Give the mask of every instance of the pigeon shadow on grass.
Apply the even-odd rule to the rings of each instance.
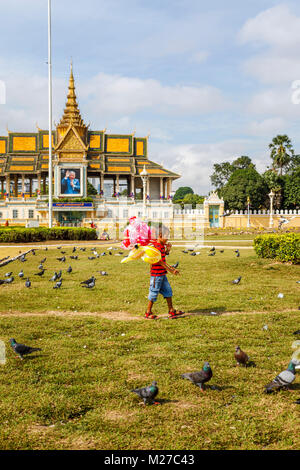
[[[175,400],[160,398],[162,399],[155,399],[155,401],[161,405],[164,405],[170,403],[179,403],[179,400]]]
[[[253,361],[248,361],[246,365],[245,366],[246,368],[251,367],[256,367],[256,363]]]
[[[295,383],[297,384],[292,384],[289,386],[289,390],[292,391],[299,391],[300,389],[300,383]]]

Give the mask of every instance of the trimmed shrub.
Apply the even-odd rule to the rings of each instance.
[[[283,262],[291,262],[294,264],[300,264],[300,233],[288,233],[279,235],[278,234],[258,235],[254,240],[254,247],[256,252],[259,257],[266,258],[270,258],[277,259]]]
[[[37,228],[0,228],[0,243],[19,243],[34,242],[52,240],[97,240],[97,234],[95,229],[85,228],[63,227],[50,228],[41,227]]]

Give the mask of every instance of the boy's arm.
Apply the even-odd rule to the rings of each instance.
[[[179,271],[176,269],[170,266],[166,263],[165,264],[162,260],[157,264],[159,264],[163,267],[169,272],[175,275],[179,274]]]

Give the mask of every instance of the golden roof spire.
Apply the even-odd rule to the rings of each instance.
[[[73,64],[71,59],[70,76],[68,90],[67,100],[63,116],[58,126],[59,127],[67,127],[71,124],[77,127],[86,129],[86,126],[82,120],[78,106],[75,90],[75,85],[73,73]]]

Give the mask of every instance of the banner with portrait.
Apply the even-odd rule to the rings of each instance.
[[[81,190],[81,170],[78,168],[66,168],[59,170],[61,171],[60,180],[60,194],[64,196],[80,196],[82,191]]]

